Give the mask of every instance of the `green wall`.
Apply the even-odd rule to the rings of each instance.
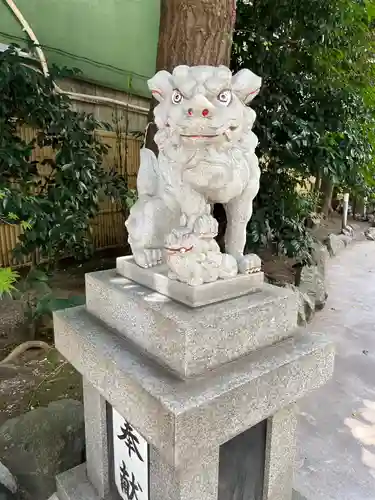
[[[159,0],[16,0],[16,4],[33,29],[45,51],[49,64],[55,63],[59,66],[75,67],[81,70],[85,80],[120,90],[130,90],[132,94],[148,95],[146,80],[153,75],[155,67],[159,22]],[[21,39],[28,40],[7,4],[0,0],[0,43],[18,42],[22,46]]]

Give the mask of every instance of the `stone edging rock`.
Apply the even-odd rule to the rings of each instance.
[[[298,311],[298,324],[302,326],[311,321],[316,311],[320,311],[324,307],[328,296],[326,284],[326,274],[327,262],[330,257],[334,257],[340,253],[352,242],[354,235],[354,228],[348,227],[339,234],[330,233],[323,243],[316,241],[314,245],[312,256],[313,264],[309,266],[303,266],[297,276],[295,285],[287,284],[287,287],[294,290],[298,295],[298,300],[299,304]]]
[[[370,227],[364,233],[366,238],[371,241],[375,241],[375,227]]]
[[[324,244],[327,248],[330,256],[333,257],[339,254],[343,250],[351,243],[354,236],[354,231],[351,227],[343,230],[341,234],[336,234],[332,233],[328,235],[328,237],[324,240]]]
[[[84,459],[85,438],[83,405],[77,401],[67,399],[53,402],[46,407],[40,407],[5,422],[0,428],[0,459],[4,466],[9,469],[17,482],[19,495],[28,500],[47,500],[56,490],[55,478],[57,474],[72,468],[82,463]],[[5,498],[11,500],[16,498],[10,488],[11,484],[9,475],[2,474],[0,468],[0,479],[9,492]]]

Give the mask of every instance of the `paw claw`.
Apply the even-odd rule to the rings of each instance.
[[[242,257],[238,262],[239,272],[242,274],[253,274],[261,271],[261,261],[259,257],[255,254],[247,254]]]

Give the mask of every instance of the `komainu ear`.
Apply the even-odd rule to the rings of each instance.
[[[173,90],[172,81],[172,75],[167,71],[163,70],[156,73],[155,76],[148,80],[148,86],[154,97],[160,102],[164,100],[167,94],[171,94]]]
[[[262,83],[262,79],[251,71],[247,69],[242,69],[232,77],[232,90],[239,98],[243,103],[247,104],[259,93]]]

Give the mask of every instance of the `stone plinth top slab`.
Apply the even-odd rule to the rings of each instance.
[[[88,313],[84,306],[55,313],[54,318],[56,347],[123,417],[136,427],[143,437],[157,449],[167,462],[174,466],[192,463],[200,454],[225,442],[273,414],[278,410],[297,400],[307,392],[325,383],[332,375],[334,354],[332,345],[319,335],[297,335],[274,346],[268,347],[220,367],[203,377],[198,377],[184,381],[146,357],[131,343],[108,328]]]
[[[117,272],[122,276],[182,303],[191,307],[198,307],[203,306],[217,302],[220,302],[247,294],[262,286],[264,282],[264,276],[262,272],[258,272],[251,274],[239,274],[235,277],[210,283],[206,283],[198,286],[193,286],[174,280],[168,279],[168,268],[165,264],[146,269],[140,267],[135,263],[134,258],[130,257],[121,257],[116,260]]]
[[[203,373],[225,363],[236,359],[254,350],[276,343],[292,334],[297,325],[297,297],[292,291],[266,284],[249,294],[238,298],[193,309],[117,275],[114,270],[98,272],[86,275],[86,302],[88,311],[109,326],[135,343],[149,355],[182,377],[186,378]]]

